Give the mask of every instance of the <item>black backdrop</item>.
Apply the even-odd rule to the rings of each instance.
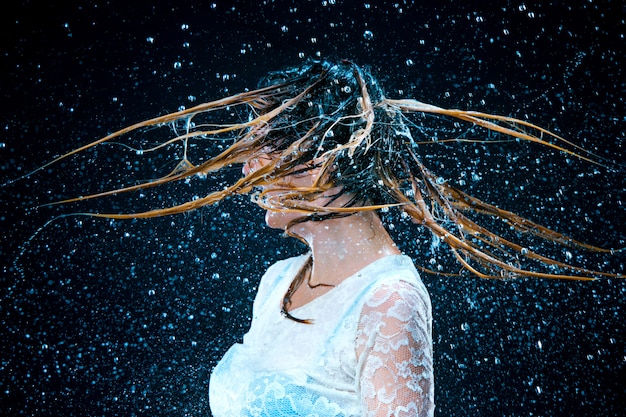
[[[1,415],[148,415],[189,416],[210,415],[207,395],[210,370],[225,351],[245,333],[258,276],[272,262],[304,249],[263,226],[261,212],[242,198],[190,214],[145,221],[111,221],[72,216],[58,219],[40,229],[49,220],[71,208],[36,208],[39,204],[97,189],[100,176],[107,176],[107,147],[94,164],[90,155],[18,181],[11,181],[62,153],[131,123],[253,87],[261,74],[311,58],[348,58],[371,67],[383,82],[390,97],[411,97],[445,107],[482,110],[530,119],[605,157],[624,164],[625,95],[625,7],[618,1],[527,2],[523,1],[454,2],[370,1],[126,1],[22,2],[3,12],[0,28],[1,76],[0,205],[2,277],[0,315],[1,319],[0,408]],[[425,275],[434,305],[437,416],[552,416],[621,415],[624,409],[626,364],[624,312],[626,283],[616,280],[588,283],[527,280],[496,282]],[[489,156],[456,150],[461,156],[439,163],[444,173],[465,161],[475,175],[469,191],[589,242],[615,248],[624,246],[624,174],[558,156],[544,157],[540,149],[520,147],[495,151],[509,156],[498,161]],[[419,262],[430,259],[428,239],[400,231],[401,246]],[[623,254],[598,267],[623,273]],[[458,268],[441,254],[445,270]],[[506,179],[517,186],[505,191]]]

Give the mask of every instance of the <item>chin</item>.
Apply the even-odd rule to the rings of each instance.
[[[284,219],[286,213],[266,211],[265,216],[265,223],[271,228],[284,230],[289,222]]]
[[[289,223],[295,220],[301,216],[301,214],[295,213],[286,212],[266,211],[265,216],[265,223],[271,228],[275,229],[286,230]]]

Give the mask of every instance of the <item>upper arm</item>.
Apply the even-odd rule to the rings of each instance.
[[[392,284],[380,286],[368,299],[364,306],[360,317],[356,345],[358,364],[359,394],[367,416],[432,416],[434,411],[432,346],[430,302],[427,295],[408,282],[398,281]]]

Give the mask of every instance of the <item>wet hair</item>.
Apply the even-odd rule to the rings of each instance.
[[[606,272],[590,270],[553,259],[495,231],[485,219],[498,220],[517,233],[566,246],[605,253],[609,250],[579,242],[515,214],[480,200],[462,191],[432,172],[422,161],[423,137],[417,142],[414,137],[419,128],[418,122],[408,120],[410,115],[427,114],[462,122],[485,130],[490,136],[494,133],[523,142],[533,142],[577,157],[595,164],[602,164],[596,156],[538,126],[519,119],[471,111],[445,109],[411,99],[390,100],[370,71],[346,60],[313,62],[271,73],[262,78],[257,89],[135,124],[59,157],[44,167],[94,146],[123,136],[129,132],[184,122],[186,129],[151,149],[159,149],[171,144],[182,143],[186,151],[189,141],[228,138],[229,142],[213,154],[207,154],[195,165],[184,157],[175,170],[157,179],[124,188],[61,201],[67,203],[159,186],[186,180],[195,175],[207,176],[264,155],[270,155],[270,162],[223,187],[217,187],[206,195],[175,206],[134,213],[92,213],[93,216],[113,218],[146,218],[186,212],[216,203],[232,195],[250,194],[257,204],[268,210],[300,212],[303,216],[295,221],[319,221],[360,211],[397,208],[415,224],[430,231],[439,241],[443,242],[464,269],[482,278],[507,278],[525,276],[550,278],[581,279],[617,275]],[[284,187],[286,177],[305,172],[315,168],[320,174],[313,186],[304,188]],[[245,119],[191,123],[204,117],[220,114],[248,114]],[[335,196],[346,195],[351,198],[343,205],[315,203],[320,194]],[[272,195],[268,195],[262,187],[272,185]]]
[[[347,61],[336,63],[320,62],[286,71],[271,73],[261,81],[260,87],[282,84],[286,86],[278,91],[261,111],[266,112],[308,88],[312,80],[318,79],[315,87],[308,90],[302,99],[288,110],[273,118],[270,129],[265,139],[270,147],[277,146],[277,150],[284,151],[292,141],[282,138],[308,138],[299,145],[295,162],[305,166],[320,168],[320,163],[309,163],[316,160],[323,161],[320,188],[308,197],[313,198],[328,187],[337,187],[352,198],[345,207],[385,206],[399,203],[390,188],[384,184],[384,178],[397,183],[392,186],[396,188],[409,179],[407,175],[414,167],[406,165],[407,161],[405,149],[412,146],[412,138],[400,111],[375,105],[384,101],[383,90],[370,73]]]

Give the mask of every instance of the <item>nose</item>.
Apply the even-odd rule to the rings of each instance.
[[[246,162],[243,164],[242,171],[243,175],[246,176],[251,172],[251,170],[250,166],[248,162]]]
[[[259,168],[259,163],[260,165],[258,158],[252,158],[244,163],[242,169],[242,171],[243,175],[247,175],[252,172],[253,172]]]
[[[269,164],[271,160],[269,154],[263,153],[258,156],[252,158],[245,162],[242,168],[242,174],[246,175],[259,169]]]

